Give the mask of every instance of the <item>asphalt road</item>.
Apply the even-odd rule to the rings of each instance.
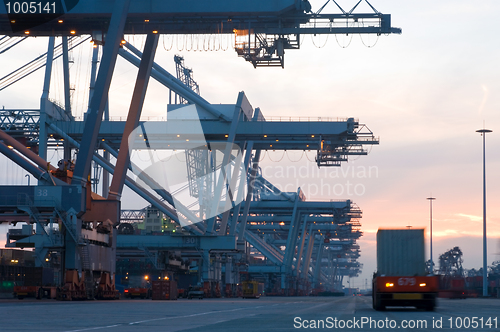
[[[111,332],[146,331],[201,331],[206,332],[245,331],[298,331],[302,330],[357,331],[454,331],[463,330],[486,331],[500,331],[500,299],[475,299],[457,300],[439,299],[438,306],[434,312],[421,311],[410,308],[394,308],[379,313],[371,308],[371,297],[263,297],[259,299],[216,299],[164,301],[137,300],[64,302],[52,300],[17,299],[7,300],[0,300],[0,331],[107,331]]]

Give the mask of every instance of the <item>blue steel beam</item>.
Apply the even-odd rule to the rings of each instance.
[[[227,236],[223,237],[213,236],[154,236],[130,235],[124,235],[122,236],[118,236],[117,245],[117,249],[136,249],[140,247],[146,247],[150,250],[163,249],[174,249],[178,248],[191,249],[199,249],[209,251],[211,250],[236,251],[236,241],[235,237]]]
[[[195,104],[211,113],[215,117],[229,122],[232,120],[223,114],[181,81],[172,75],[156,63],[153,63],[153,69],[150,75],[160,83],[175,92],[190,103]],[[131,51],[134,55],[122,49],[119,50],[119,55],[137,67],[140,65],[140,58],[142,58],[142,53],[132,45],[129,43],[125,43],[125,47]]]
[[[321,271],[321,261],[323,254],[324,245],[323,244],[324,237],[322,236],[318,236],[319,241],[317,253],[316,258],[316,263],[313,272],[313,288],[318,288],[319,286],[319,279]]]
[[[71,89],[70,85],[69,62],[69,58],[68,39],[67,35],[62,37],[63,61],[63,65],[64,87],[64,99],[65,111],[68,117],[71,118]]]
[[[238,211],[243,206],[242,220],[239,223],[239,232],[238,239],[242,240],[246,238],[245,235],[247,224],[247,220],[249,213],[251,202],[256,185],[255,182],[255,178],[258,170],[258,166],[260,158],[261,150],[257,149],[254,157],[252,163],[252,167],[250,171],[248,184],[247,195],[245,201],[245,203],[241,202],[238,207]],[[238,217],[239,213],[234,216]]]
[[[291,215],[252,215],[248,217],[247,221],[257,223],[257,225],[252,227],[256,227],[259,225],[264,225],[261,223],[267,223],[263,226],[270,226],[278,227],[280,222],[284,222],[283,227],[287,227],[291,220]],[[309,215],[308,220],[309,223],[314,222],[323,225],[331,224],[333,222],[336,224],[343,224],[350,221],[351,217],[348,216],[340,218],[329,215],[315,216],[317,215]],[[307,211],[301,211],[304,215]]]
[[[243,92],[240,92],[238,98],[237,104],[235,106],[232,119],[223,153],[223,157],[221,171],[215,187],[212,205],[210,210],[213,217],[208,220],[206,232],[208,234],[212,233],[214,230],[216,216],[218,213],[219,205],[221,200],[224,187],[227,187],[229,174],[225,172],[230,168],[229,164],[237,129],[240,122],[242,111],[242,104],[246,98]],[[224,226],[223,232],[226,233],[225,226],[227,225],[221,225]],[[227,214],[225,221],[227,223]],[[229,196],[230,192],[228,192]]]
[[[322,143],[338,146],[346,146],[371,145],[378,144],[378,140],[372,134],[368,137],[355,133],[354,129],[358,124],[353,120],[326,122],[322,121],[310,122],[279,122],[257,121],[243,121],[238,124],[234,143],[241,146],[247,141],[254,141],[254,150],[316,150],[321,149]],[[188,147],[182,136],[192,136],[198,134],[194,131],[195,124],[200,123],[205,137],[206,142],[227,142],[226,136],[230,132],[231,123],[223,121],[203,120],[177,120],[173,122],[148,121],[148,141],[158,149],[182,149]],[[111,147],[117,149],[121,141],[125,125],[124,121],[103,121],[98,137],[106,140]],[[55,125],[68,133],[74,138],[79,140],[83,137],[84,122],[78,121],[69,122],[55,121]],[[346,151],[346,155],[359,154],[358,152],[353,153]]]
[[[247,143],[244,167],[246,174],[247,193],[245,199],[247,203],[247,209],[243,213],[243,217],[241,221],[241,225],[238,224],[238,219],[240,215],[241,205],[242,199],[240,202],[232,211],[233,214],[231,224],[230,234],[236,234],[236,228],[239,227],[238,239],[244,239],[244,235],[246,226],[249,207],[248,203],[251,201],[255,186],[254,180],[258,170],[258,165],[260,158],[260,150],[255,150],[255,156],[252,160],[252,152],[254,144],[254,140]],[[263,118],[260,108],[256,108],[251,121],[259,121],[259,119]],[[244,191],[242,186],[237,194],[242,195]]]
[[[345,201],[322,202],[302,201],[297,202],[297,209],[303,213],[306,212],[310,214],[331,214],[336,211],[341,214],[348,213],[351,207],[351,203],[350,199]],[[250,204],[250,209],[252,213],[261,214],[290,214],[293,208],[294,203],[286,201],[252,201]]]
[[[300,246],[298,249],[296,257],[296,267],[295,272],[296,270],[296,275],[299,276],[301,264],[301,260],[305,242],[306,235],[307,219],[308,215],[304,215],[304,219],[302,231],[300,237]]]
[[[85,124],[85,128],[83,133],[84,141],[79,151],[73,175],[72,184],[80,184],[84,187],[90,172],[91,162],[97,141],[104,110],[106,106],[108,97],[108,93],[121,39],[122,37],[128,10],[130,0],[117,0],[114,5],[108,31],[106,35],[106,43],[103,50],[103,54],[95,86],[95,90]]]
[[[299,195],[300,189],[299,187],[296,195],[294,203],[293,202],[292,216],[287,239],[287,242],[284,259],[284,263],[287,275],[291,273],[292,267],[293,258],[295,251],[297,237],[301,222],[301,218],[297,211],[298,204],[300,200]]]
[[[269,244],[264,241],[257,235],[251,232],[245,232],[244,236],[246,241],[256,249],[259,251],[268,259],[274,264],[281,266],[283,263],[283,253],[279,251],[274,248]]]
[[[231,223],[230,228],[229,234],[232,235],[236,234],[236,230],[241,207],[241,201],[243,201],[244,185],[247,189],[247,194],[250,189],[249,180],[245,181],[241,181],[241,185],[237,192],[239,196],[237,200],[239,202],[232,211]],[[250,168],[250,163],[252,160],[253,141],[249,141],[251,142],[247,142],[245,157],[243,164],[243,168],[245,173],[244,175],[247,180],[250,173],[252,168]]]
[[[310,269],[309,268],[313,249],[314,245],[314,240],[315,236],[311,225],[309,229],[308,236],[307,248],[306,253],[303,259],[303,265],[301,277],[302,279],[306,279],[308,277]]]
[[[51,78],[52,66],[54,54],[54,47],[55,37],[49,37],[45,75],[42,95],[40,101],[40,111],[39,144],[38,153],[41,158],[47,159],[47,125],[46,127],[47,119],[47,108],[49,93],[50,84]]]
[[[126,34],[143,34],[156,30],[162,33],[174,34],[195,33],[232,33],[234,29],[251,29],[257,33],[284,34],[345,33],[346,23],[363,23],[353,27],[357,33],[401,33],[401,29],[391,27],[391,16],[377,11],[370,13],[357,13],[323,14],[305,13],[311,11],[311,6],[308,1],[296,0],[276,0],[272,1],[260,0],[253,1],[239,0],[208,2],[199,1],[191,2],[168,0],[132,0],[125,30]],[[72,28],[80,34],[89,34],[95,31],[106,31],[114,3],[95,0],[81,1],[71,10],[66,13],[61,9],[54,14],[66,24],[61,24],[54,20],[46,22],[40,17],[17,15],[13,14],[5,15],[10,7],[0,7],[0,33],[10,35],[24,35],[24,31],[29,28],[31,36],[44,36],[54,34],[69,34]],[[328,29],[318,24],[310,26],[303,26],[307,22],[335,23]],[[71,21],[71,25],[65,23]]]

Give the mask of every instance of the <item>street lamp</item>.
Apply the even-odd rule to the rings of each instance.
[[[486,178],[485,155],[485,139],[486,133],[492,132],[492,130],[484,129],[484,128],[479,130],[475,130],[483,136],[483,295],[484,297],[488,296],[487,279],[487,248],[486,225]]]
[[[430,204],[430,262],[431,268],[430,266],[431,271],[431,275],[433,275],[434,268],[433,257],[433,244],[432,237],[433,233],[432,222],[432,201],[437,199],[431,196],[426,199],[429,200]]]

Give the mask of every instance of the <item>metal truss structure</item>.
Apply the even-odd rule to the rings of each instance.
[[[0,114],[0,152],[38,179],[38,185],[3,187],[0,199],[0,222],[36,224],[35,229],[21,234],[9,232],[8,247],[35,247],[38,266],[47,265],[46,255],[56,254],[61,256],[60,280],[71,271],[79,271],[84,277],[88,298],[115,292],[114,280],[103,289],[93,289],[92,285],[115,274],[115,257],[141,257],[149,261],[161,275],[180,268],[196,270],[198,283],[202,281],[207,295],[220,296],[225,285],[225,296],[236,296],[238,282],[248,277],[264,281],[272,294],[307,294],[313,289],[340,290],[343,276],[355,276],[360,272],[358,238],[362,235],[359,222],[362,213],[351,200],[322,202],[308,201],[300,188],[294,193],[281,192],[258,172],[261,150],[317,150],[317,166],[339,166],[351,156],[368,154],[364,146],[378,144],[378,138],[355,118],[301,122],[268,122],[259,108],[254,109],[243,92],[239,93],[236,103],[229,105],[211,104],[193,90],[189,75],[175,77],[154,62],[159,34],[212,33],[234,33],[236,38],[246,35],[249,42],[235,43],[237,53],[255,66],[283,64],[284,49],[297,48],[300,34],[371,33],[401,33],[399,29],[390,27],[390,15],[378,13],[354,14],[356,8],[336,14],[312,13],[308,1],[294,0],[248,2],[240,1],[224,1],[209,5],[201,2],[188,8],[184,2],[150,0],[147,7],[141,1],[118,0],[112,2],[84,1],[63,5],[48,22],[43,15],[31,20],[19,13],[6,14],[7,7],[0,7],[0,33],[8,35],[49,36],[44,85],[39,110],[3,110]],[[99,62],[95,50],[90,85],[91,95],[85,121],[76,121],[71,114],[68,55],[68,36],[91,34],[96,46],[104,48]],[[129,155],[138,146],[163,150],[188,150],[186,168],[190,179],[186,186],[173,190],[160,183],[159,179],[133,163]],[[105,115],[110,82],[118,55],[138,67],[138,74],[126,122],[112,121]],[[157,80],[187,104],[170,104],[167,122],[140,122],[142,107],[150,78]],[[65,98],[63,107],[48,99],[55,48],[55,36],[62,36],[62,49]],[[149,202],[150,208],[138,211],[120,211],[120,201],[124,185]],[[60,143],[64,148],[64,158],[56,168],[47,164],[47,149]],[[92,161],[102,167],[102,196],[90,187]],[[123,35],[146,33],[147,38],[142,52],[123,40]],[[181,107],[190,107],[197,118],[173,116]],[[178,191],[189,191],[196,200],[190,204],[179,200]],[[146,221],[159,224],[159,230],[137,227]],[[75,163],[70,158],[73,151],[79,151]],[[71,284],[62,289],[71,297]],[[110,163],[109,154],[116,158],[115,164]],[[113,174],[110,186],[108,175]]]
[[[338,10],[331,14],[323,12],[329,0],[316,12],[312,12],[311,4],[306,0],[282,0],[269,2],[264,0],[250,3],[244,0],[230,1],[219,1],[209,5],[202,2],[196,3],[172,1],[150,0],[146,6],[143,0],[127,0],[119,5],[126,9],[123,34],[213,34],[217,35],[235,33],[235,48],[238,54],[255,66],[284,66],[284,55],[286,49],[299,49],[301,35],[334,34],[401,34],[401,29],[391,27],[391,16],[378,11],[366,0],[360,0],[349,10],[344,10],[336,1],[332,0]],[[21,12],[16,13],[13,9],[0,7],[0,34],[24,36],[71,35],[93,35],[95,39],[101,38],[109,28],[111,15],[116,5],[95,0],[73,2],[51,11],[48,15],[32,15],[28,17]],[[368,14],[355,11],[361,2],[366,2],[371,10]]]

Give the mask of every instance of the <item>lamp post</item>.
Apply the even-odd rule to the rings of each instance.
[[[437,199],[431,196],[426,199],[429,200],[430,204],[430,263],[431,275],[434,275],[434,271],[433,254],[433,238],[432,240],[433,233],[432,214],[432,201]]]
[[[486,224],[486,178],[485,155],[485,139],[486,133],[492,132],[492,130],[484,129],[476,130],[476,132],[480,133],[483,137],[483,295],[484,297],[488,296],[487,273],[487,247]]]

